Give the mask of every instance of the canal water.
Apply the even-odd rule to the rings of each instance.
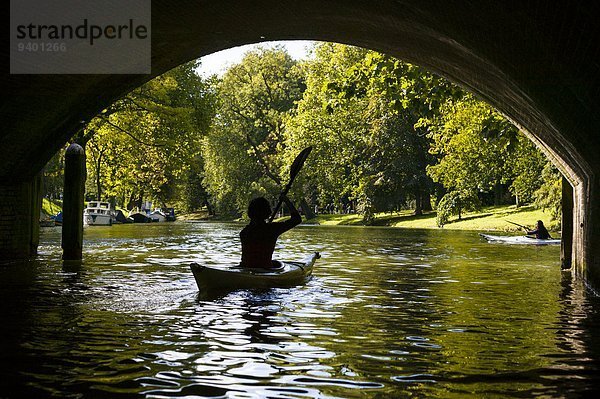
[[[487,244],[474,232],[345,227],[301,226],[283,236],[277,250],[282,259],[297,260],[316,250],[322,255],[308,284],[290,289],[242,290],[207,298],[199,294],[188,265],[193,261],[208,264],[233,264],[239,260],[239,224],[175,223],[86,228],[83,265],[64,265],[60,260],[60,229],[42,229],[39,259],[26,263],[0,267],[1,377],[0,398],[109,398],[132,397],[163,398],[462,398],[589,397],[600,387],[600,300],[559,269],[559,248]]]

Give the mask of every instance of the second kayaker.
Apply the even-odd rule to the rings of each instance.
[[[538,220],[536,225],[536,229],[531,231],[527,231],[527,235],[531,235],[535,236],[536,239],[550,239],[552,238],[541,220]]]
[[[301,223],[302,219],[298,211],[290,200],[286,196],[282,196],[282,200],[287,206],[290,212],[291,218],[282,222],[276,222],[266,223],[272,211],[269,202],[263,197],[256,198],[251,201],[248,208],[248,215],[250,219],[250,223],[240,232],[240,236],[242,248],[242,257],[240,266],[252,268],[271,268],[278,267],[278,263],[273,261],[272,257],[277,239],[280,235]]]

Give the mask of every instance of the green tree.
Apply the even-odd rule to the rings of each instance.
[[[438,158],[437,163],[428,167],[428,172],[436,182],[441,183],[448,192],[449,198],[442,203],[447,209],[438,211],[447,215],[441,218],[442,224],[446,223],[445,217],[451,214],[461,215],[461,206],[468,204],[472,207],[476,207],[479,199],[487,193],[494,193],[494,204],[498,205],[502,203],[502,187],[507,186],[518,205],[529,202],[535,197],[535,193],[543,182],[542,171],[550,163],[538,148],[522,133],[500,114],[488,105],[466,93],[462,98],[449,98],[432,118],[423,119],[420,123],[428,126],[432,140],[431,152]],[[454,207],[452,212],[449,211],[450,204]]]
[[[428,124],[432,141],[432,146],[430,150],[438,159],[437,163],[428,167],[428,171],[434,180],[441,183],[448,191],[456,191],[465,197],[473,197],[482,192],[487,192],[494,189],[497,184],[506,183],[510,175],[506,162],[509,152],[511,138],[516,132],[512,125],[498,114],[488,105],[475,99],[470,94],[457,101],[450,101],[442,107],[439,114]],[[500,134],[496,133],[484,134],[486,127],[494,124],[502,124],[511,134]]]
[[[399,101],[402,97],[385,85],[393,81],[397,83],[400,69],[410,69],[407,64],[368,50],[326,42],[314,48],[315,58],[304,65],[307,76],[307,89],[298,107],[298,113],[288,123],[290,157],[306,145],[316,145],[305,181],[313,181],[316,200],[321,204],[337,203],[351,201],[363,216],[366,223],[372,222],[374,212],[398,208],[411,198],[415,203],[415,214],[430,209],[429,194],[432,182],[426,173],[426,167],[433,159],[428,153],[429,143],[424,129],[415,125],[420,115],[406,103],[406,107]],[[426,75],[423,71],[417,71],[411,68],[415,76]],[[391,63],[396,69],[381,65]]]
[[[511,155],[509,163],[513,173],[513,180],[510,186],[510,191],[514,196],[517,207],[524,203],[530,203],[535,197],[535,193],[541,188],[543,181],[543,170],[551,164],[540,150],[524,134],[519,134],[517,146]],[[560,203],[560,197],[558,202]]]
[[[42,194],[45,198],[54,199],[58,199],[62,198],[64,179],[64,158],[66,146],[63,146],[51,159],[45,166],[42,172]]]
[[[535,199],[535,205],[539,208],[549,211],[553,220],[561,221],[562,208],[561,204],[562,198],[562,176],[558,170],[548,161],[544,166],[541,177],[542,183],[533,195]]]
[[[449,222],[451,216],[457,215],[460,221],[462,217],[462,212],[477,209],[480,205],[478,197],[474,193],[468,192],[461,192],[456,189],[445,194],[441,199],[437,205],[436,220],[437,227],[442,227]]]
[[[215,95],[211,85],[196,74],[197,62],[192,62],[182,65],[156,78],[128,94],[95,117],[80,134],[76,140],[86,146],[88,169],[91,177],[88,181],[88,193],[96,199],[112,198],[120,204],[130,207],[140,203],[141,199],[150,199],[161,205],[181,201],[186,192],[185,186],[189,181],[189,175],[200,155],[202,138],[206,133],[214,112]]]
[[[303,75],[295,62],[283,48],[278,47],[270,49],[261,48],[248,52],[240,63],[231,67],[224,75],[218,86],[218,109],[210,131],[205,140],[203,147],[205,162],[204,181],[210,194],[214,197],[220,211],[238,213],[243,213],[251,197],[261,195],[273,197],[281,185],[284,167],[285,133],[285,121],[295,110],[297,101],[301,98],[305,87]]]

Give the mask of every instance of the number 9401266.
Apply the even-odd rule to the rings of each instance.
[[[17,50],[20,52],[67,52],[67,47],[66,43],[62,42],[19,42],[17,45]]]

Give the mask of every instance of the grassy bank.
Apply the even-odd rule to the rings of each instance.
[[[507,220],[528,226],[534,226],[537,220],[543,220],[552,230],[558,227],[556,221],[550,221],[550,215],[529,205],[517,208],[513,206],[495,206],[483,208],[481,211],[465,213],[459,221],[457,217],[452,218],[449,223],[445,225],[443,229],[470,230],[478,230],[487,231],[491,230],[506,231],[522,231],[519,227],[509,224]],[[419,216],[413,215],[411,210],[391,213],[377,213],[374,225],[379,226],[386,226],[402,228],[433,228],[437,229],[435,212]],[[348,215],[320,215],[308,223],[326,225],[362,225],[362,215],[350,214]]]
[[[51,200],[47,198],[42,198],[42,207],[41,211],[43,217],[48,217],[56,215],[56,214],[62,210],[62,202],[60,201],[55,200]]]
[[[512,232],[523,231],[518,227],[507,222],[510,221],[533,227],[537,220],[543,220],[548,228],[554,231],[558,230],[558,221],[550,221],[550,215],[532,206],[525,206],[517,208],[513,206],[497,206],[484,208],[478,212],[470,212],[463,214],[461,221],[456,217],[451,218],[450,222],[444,226],[444,229],[453,230],[462,230],[499,231]],[[410,210],[398,212],[376,214],[375,226],[384,226],[400,228],[414,228],[437,229],[435,212],[428,213],[420,216],[414,216]],[[320,215],[313,219],[304,222],[308,224],[333,225],[348,225],[363,226],[363,220],[361,215],[353,214]],[[215,220],[229,221],[234,220],[230,218],[209,216],[207,210],[178,215],[178,220],[186,221]]]
[[[194,221],[209,220],[213,220],[214,218],[210,216],[208,211],[206,210],[202,210],[198,211],[184,214],[178,214],[177,216],[177,220],[182,221]]]

